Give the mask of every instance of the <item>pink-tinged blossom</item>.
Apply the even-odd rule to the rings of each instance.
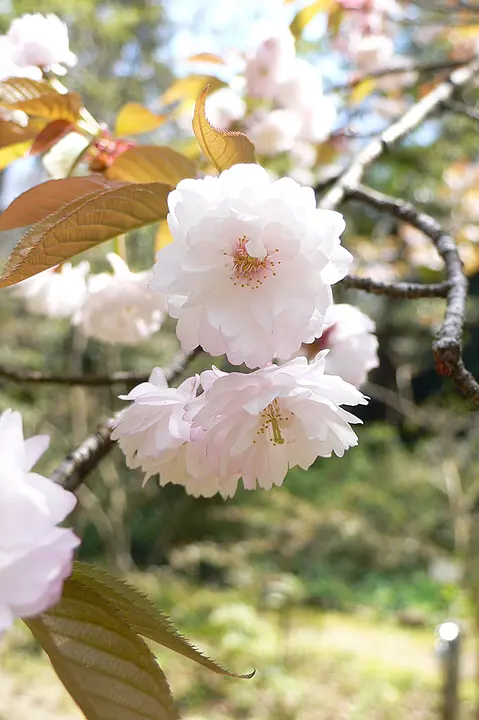
[[[298,113],[292,110],[282,109],[276,109],[268,112],[262,111],[257,113],[250,117],[246,133],[255,146],[256,151],[260,154],[268,156],[291,150],[300,132],[302,125],[302,118]]]
[[[0,637],[17,617],[30,617],[43,612],[60,600],[64,580],[71,574],[74,549],[79,545],[79,540],[70,529],[57,527],[73,509],[76,503],[75,496],[47,478],[32,471],[32,467],[48,446],[49,436],[37,436],[24,440],[21,414],[7,409],[0,416]]]
[[[58,16],[51,14],[45,16],[39,13],[25,14],[13,20],[7,35],[14,48],[12,55],[13,60],[19,67],[35,66],[45,70],[52,70],[59,74],[65,73],[63,65],[72,66],[76,64],[77,58],[69,49],[68,29]]]
[[[47,270],[24,281],[15,287],[16,292],[24,298],[29,311],[35,314],[58,318],[65,317],[72,317],[81,307],[87,296],[87,277],[90,268],[89,263],[84,261],[75,266],[67,262],[56,268]]]
[[[113,274],[105,273],[90,276],[88,283],[88,296],[74,318],[74,322],[79,325],[85,335],[112,344],[134,345],[149,337],[160,328],[165,308],[164,299],[151,292],[148,286],[149,272],[134,273],[129,268],[125,261],[112,252],[106,255],[113,269]]]
[[[245,69],[246,87],[246,92],[250,97],[264,99],[273,99],[276,93],[277,87],[287,78],[290,66],[295,58],[295,41],[291,33],[287,30],[262,42],[251,57],[247,61]]]
[[[184,444],[190,440],[190,423],[184,419],[185,404],[195,398],[199,380],[198,376],[187,379],[177,388],[169,388],[163,372],[160,368],[154,368],[148,381],[137,386],[127,395],[119,397],[124,400],[131,401],[131,405],[121,412],[112,435],[113,439],[118,441],[120,447],[125,455],[127,467],[140,468],[145,472],[145,482],[150,476],[160,474],[162,483],[183,481],[184,453]]]
[[[329,457],[333,453],[341,457],[347,449],[357,444],[357,437],[350,425],[361,421],[340,406],[366,404],[367,400],[356,388],[339,377],[324,375],[325,361],[323,352],[310,365],[304,357],[294,359],[280,366],[272,364],[248,374],[234,372],[227,374],[217,372],[214,382],[201,376],[201,381],[207,388],[204,393],[187,405],[185,418],[192,421],[192,441],[186,446],[186,464],[190,477],[185,487],[189,493],[193,487],[197,494],[202,494],[203,482],[207,495],[215,488],[225,497],[234,494],[237,482],[241,478],[246,489],[255,489],[257,485],[266,489],[281,485],[289,469],[296,466],[307,470],[317,457]]]
[[[335,304],[328,310],[327,319],[322,336],[302,348],[302,354],[311,359],[315,357],[318,352],[328,348],[328,352],[325,358],[325,373],[329,375],[337,375],[347,382],[359,388],[366,381],[368,372],[379,365],[378,352],[378,341],[375,335],[375,323],[370,317],[352,305],[346,304]]]
[[[230,129],[234,122],[242,119],[246,112],[246,105],[242,97],[233,88],[221,88],[209,96],[206,110],[208,118],[212,125],[219,129],[226,130]]]
[[[266,170],[255,164],[239,164],[225,171],[219,176],[196,180],[183,180],[169,196],[168,224],[174,241],[158,252],[151,287],[167,296],[170,314],[178,319],[177,334],[185,351],[201,346],[214,357],[225,353],[232,364],[246,363],[250,369],[264,365],[276,357],[290,357],[305,342],[311,341],[321,334],[323,317],[332,301],[331,285],[345,276],[353,256],[339,244],[345,224],[342,215],[333,211],[317,209],[313,189],[301,186],[290,178],[272,180]]]
[[[42,76],[42,72],[40,68],[33,66],[27,66],[21,67],[13,60],[14,46],[7,36],[0,36],[0,82],[12,77],[26,77],[35,80],[41,80]]]

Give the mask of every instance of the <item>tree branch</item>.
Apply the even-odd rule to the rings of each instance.
[[[451,377],[462,393],[479,406],[479,383],[465,367],[462,356],[462,338],[466,308],[468,284],[454,239],[448,234],[434,218],[419,210],[410,202],[388,196],[364,186],[357,186],[345,189],[348,198],[359,200],[411,224],[430,238],[444,261],[447,281],[446,307],[443,321],[432,346],[436,367],[438,374]]]
[[[323,197],[320,203],[321,208],[334,209],[341,203],[347,191],[354,188],[360,183],[367,168],[385,152],[415,129],[444,103],[452,99],[457,89],[461,88],[471,81],[479,69],[479,60],[475,59],[468,64],[454,71],[445,81],[441,83],[414,105],[395,122],[383,131],[358,153],[349,166],[332,187]]]
[[[446,298],[449,290],[449,281],[438,283],[425,284],[410,282],[393,282],[389,283],[356,276],[347,275],[342,282],[347,288],[362,290],[369,293],[403,299],[415,299],[433,297],[439,297]]]
[[[65,459],[52,473],[51,479],[60,484],[67,490],[73,491],[79,487],[87,476],[109,452],[115,443],[111,440],[111,434],[114,428],[119,413],[116,414],[99,423],[94,432],[90,435],[72,452]],[[168,368],[164,369],[165,377],[168,383],[172,383],[182,375],[194,358],[201,354],[202,350],[198,348],[189,354],[179,353]]]
[[[23,383],[44,384],[57,384],[61,385],[94,387],[120,385],[121,384],[128,386],[143,382],[147,379],[149,375],[143,372],[137,372],[121,371],[112,373],[108,375],[59,375],[35,371],[13,370],[0,364],[0,377],[13,382]]]
[[[340,84],[333,85],[327,88],[327,92],[334,92],[352,89],[366,80],[372,80],[395,75],[407,74],[411,72],[426,73],[431,72],[450,71],[463,66],[473,61],[475,58],[469,57],[459,60],[445,59],[436,62],[422,63],[418,63],[408,66],[396,66],[374,71],[355,77],[350,80]]]

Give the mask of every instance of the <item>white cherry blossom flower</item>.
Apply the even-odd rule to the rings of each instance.
[[[31,313],[53,317],[72,317],[81,307],[87,296],[87,277],[90,268],[89,263],[84,261],[75,266],[68,262],[64,263],[56,268],[46,270],[22,282],[15,288],[17,293],[24,298],[28,309]]]
[[[276,109],[269,112],[259,112],[253,115],[249,120],[247,131],[248,136],[255,146],[256,151],[260,154],[269,156],[274,155],[280,152],[291,150],[300,132],[302,125],[302,119],[300,115],[293,110],[281,109]]]
[[[287,78],[290,66],[295,57],[295,42],[292,34],[287,30],[269,38],[261,43],[254,54],[247,61],[245,69],[246,87],[246,94],[254,98],[273,99],[279,84]]]
[[[219,176],[196,180],[183,180],[169,196],[168,224],[174,241],[158,252],[151,287],[167,296],[170,315],[178,318],[177,333],[185,352],[200,346],[214,356],[225,353],[232,364],[246,363],[251,369],[263,365],[276,357],[290,357],[305,342],[311,341],[321,334],[323,317],[332,300],[331,285],[345,276],[352,257],[341,245],[339,238],[345,226],[342,214],[316,208],[314,190],[299,185],[289,177],[273,181],[264,169],[254,164],[239,164],[225,171]]]
[[[313,343],[303,346],[302,353],[312,360],[320,350],[328,349],[329,351],[325,357],[325,373],[329,375],[337,375],[358,388],[367,380],[368,372],[379,365],[378,350],[378,341],[375,335],[375,323],[370,317],[354,306],[347,304],[333,304],[328,311],[327,317],[322,336],[316,339]]]
[[[192,421],[191,432],[192,441],[186,445],[186,466],[191,477],[186,484],[187,491],[196,486],[197,494],[201,494],[203,482],[209,495],[214,484],[223,496],[233,495],[240,477],[246,489],[255,489],[257,484],[266,489],[281,485],[289,469],[295,466],[308,469],[317,457],[329,457],[333,452],[341,457],[347,449],[357,444],[357,437],[350,425],[361,421],[340,406],[366,404],[367,400],[356,388],[338,377],[324,374],[325,360],[323,352],[309,366],[305,357],[294,359],[281,366],[270,365],[248,374],[234,372],[227,374],[219,373],[206,391],[187,405],[185,418]]]
[[[163,372],[160,368],[154,368],[148,381],[137,386],[127,396],[120,396],[121,399],[132,401],[131,405],[123,411],[118,418],[112,436],[118,443],[125,455],[127,467],[140,468],[145,472],[145,481],[152,475],[160,474],[162,483],[183,481],[184,473],[184,444],[190,440],[190,422],[184,421],[185,404],[195,398],[200,376],[195,376],[186,380],[177,388],[169,388]]]
[[[88,283],[88,296],[74,318],[74,323],[80,326],[85,335],[112,344],[134,345],[149,337],[161,327],[165,305],[164,299],[151,292],[148,287],[149,272],[133,273],[125,262],[116,253],[108,253],[107,257],[113,269],[113,274],[105,273],[90,276]]]
[[[68,27],[57,16],[51,13],[45,16],[39,13],[25,14],[13,20],[9,29],[7,36],[14,47],[12,58],[19,67],[34,66],[44,69],[52,70],[58,74],[64,74],[64,65],[71,66],[76,64],[77,58],[69,49]]]
[[[243,118],[246,112],[246,105],[242,97],[233,89],[229,87],[224,87],[213,93],[208,97],[207,110],[207,116],[212,125],[219,129],[228,130],[234,122]]]
[[[88,138],[76,132],[71,132],[62,138],[46,153],[42,157],[43,165],[51,178],[56,179],[61,179],[65,178],[70,174],[73,164],[90,143]]]
[[[79,545],[79,540],[70,529],[57,527],[75,507],[76,497],[48,479],[32,471],[32,467],[47,448],[49,440],[48,436],[37,436],[24,440],[21,413],[7,410],[0,414],[0,635],[10,627],[16,617],[31,617],[44,611],[60,600],[64,580],[71,572],[74,549]]]
[[[0,35],[0,82],[12,77],[26,77],[35,80],[41,80],[42,76],[42,72],[40,68],[33,66],[28,66],[20,67],[13,59],[14,45],[6,35]]]

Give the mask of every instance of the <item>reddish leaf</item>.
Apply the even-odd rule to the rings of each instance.
[[[69,203],[83,196],[102,189],[112,187],[114,183],[106,179],[100,174],[87,177],[75,177],[63,179],[51,180],[36,186],[16,198],[0,216],[0,231],[29,226],[40,221]]]
[[[30,155],[36,155],[45,153],[55,145],[58,141],[72,130],[74,129],[75,125],[69,121],[64,119],[59,119],[51,122],[38,134],[33,143],[30,151]]]

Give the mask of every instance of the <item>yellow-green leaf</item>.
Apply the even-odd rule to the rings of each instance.
[[[50,93],[31,99],[21,100],[11,103],[0,103],[10,110],[20,110],[31,116],[49,120],[65,120],[73,122],[78,119],[82,105],[82,100],[80,95],[76,91],[63,94],[56,93],[52,94]]]
[[[165,92],[162,97],[162,102],[165,106],[179,101],[178,111],[183,111],[194,104],[199,95],[206,86],[209,86],[211,92],[225,86],[225,83],[214,76],[200,75],[193,74],[176,80],[173,83]]]
[[[191,62],[206,62],[214,64],[224,65],[225,61],[219,56],[215,54],[207,52],[203,52],[189,56],[187,60]]]
[[[121,108],[117,116],[115,126],[115,133],[117,136],[126,135],[133,135],[150,132],[161,126],[167,120],[167,115],[154,113],[139,103],[128,103]]]
[[[7,103],[13,103],[21,101],[30,100],[50,94],[55,95],[59,94],[50,84],[44,81],[37,81],[26,78],[13,77],[0,82],[0,101]]]
[[[166,146],[136,146],[119,155],[105,173],[107,177],[113,180],[140,182],[150,182],[154,181],[163,182],[176,186],[183,178],[196,178],[196,167],[192,161],[180,153]]]
[[[245,678],[251,677],[252,673],[248,675],[239,675],[228,670],[202,653],[177,631],[169,620],[148,598],[135,588],[110,574],[93,566],[77,562],[74,566],[73,577],[84,586],[104,595],[115,608],[115,612],[123,617],[129,626],[140,635],[191,659],[218,674],[234,677]]]
[[[297,39],[301,36],[305,28],[316,15],[320,13],[329,13],[335,10],[338,5],[338,0],[315,0],[315,1],[298,12],[295,16],[290,26],[290,29],[294,37]]]
[[[11,253],[0,279],[0,287],[10,286],[60,263],[113,237],[159,221],[167,216],[167,197],[172,188],[168,185],[158,182],[116,184],[111,188],[97,190],[69,203],[29,229]]]
[[[49,657],[56,673],[85,716],[87,720],[111,720],[116,717],[125,720],[177,720],[179,716],[174,706],[166,677],[146,644],[128,625],[112,603],[102,594],[73,577],[65,581],[62,600],[50,610],[42,615],[25,621]]]
[[[255,158],[254,144],[242,132],[220,130],[211,125],[206,116],[205,105],[208,88],[206,86],[199,96],[196,103],[193,120],[193,130],[203,152],[210,162],[220,171],[227,169],[238,163],[255,163]]]
[[[27,141],[9,145],[0,149],[0,171],[7,167],[12,162],[26,155],[29,151],[33,141]]]
[[[349,104],[358,104],[372,93],[376,87],[377,81],[372,78],[366,78],[355,85],[352,90],[349,97]]]

